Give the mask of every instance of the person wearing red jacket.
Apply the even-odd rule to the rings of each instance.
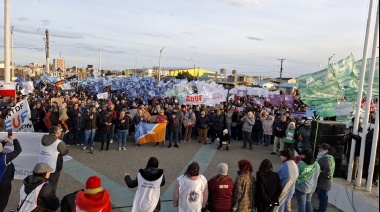
[[[95,176],[90,176],[92,177],[89,177],[86,183],[86,189],[83,191],[79,191],[76,197],[75,206],[73,210],[73,212],[80,211],[90,212],[97,211],[108,212],[112,211],[111,197],[109,192],[108,190],[101,187],[101,180],[99,177]]]

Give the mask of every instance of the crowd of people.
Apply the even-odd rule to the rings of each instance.
[[[62,156],[67,155],[69,145],[76,145],[84,149],[94,150],[94,142],[100,142],[99,151],[107,151],[111,149],[110,144],[117,141],[117,150],[122,151],[127,149],[129,140],[136,148],[141,145],[130,136],[140,123],[166,123],[165,139],[168,143],[167,148],[175,147],[179,148],[180,142],[218,143],[218,150],[223,150],[223,144],[229,151],[229,145],[234,141],[242,141],[242,149],[253,150],[255,145],[262,145],[268,148],[268,154],[279,154],[282,164],[278,171],[274,172],[272,164],[268,159],[263,160],[255,177],[251,163],[247,160],[238,161],[239,172],[234,182],[228,175],[228,166],[224,163],[219,164],[217,168],[218,174],[207,181],[205,177],[199,174],[199,165],[196,161],[189,165],[185,174],[177,179],[177,184],[173,192],[173,205],[181,211],[199,211],[207,209],[211,211],[251,211],[254,207],[261,211],[290,211],[290,201],[294,194],[298,203],[298,211],[312,211],[311,198],[316,190],[319,201],[318,211],[326,211],[328,196],[335,169],[335,162],[328,144],[321,144],[318,150],[314,150],[310,137],[311,129],[311,120],[303,119],[291,115],[292,108],[253,104],[253,97],[238,97],[214,106],[196,105],[182,105],[174,98],[140,98],[130,99],[110,93],[110,99],[102,100],[84,91],[70,95],[58,91],[53,87],[48,87],[43,91],[37,89],[27,97],[31,111],[31,120],[35,132],[49,132],[42,138],[40,150],[44,152],[34,170],[32,175],[25,178],[19,208],[35,207],[34,211],[55,210],[59,207],[59,200],[55,195],[58,181],[63,162]],[[163,170],[158,168],[158,159],[151,157],[145,169],[140,170],[135,180],[128,174],[124,177],[128,187],[137,188],[132,211],[160,211],[160,187],[166,183]],[[88,211],[88,208],[96,207],[102,211],[111,211],[110,196],[109,191],[101,187],[100,179],[95,176],[88,178],[85,190],[75,192],[72,202],[66,199],[61,201],[61,208],[68,208],[67,211]],[[0,193],[7,194],[0,201],[0,211],[5,208],[10,194],[14,168],[11,162],[22,150],[16,137],[5,138],[0,147]],[[23,99],[23,95],[16,98],[0,98],[0,131],[4,131],[4,121],[12,106]],[[9,140],[13,140],[14,151],[8,154],[2,153],[2,148]],[[348,131],[346,135],[358,140],[361,138]],[[313,158],[313,152],[319,150],[317,160]],[[56,97],[62,98],[63,102],[51,101]],[[295,155],[300,155],[300,161],[295,163]]]

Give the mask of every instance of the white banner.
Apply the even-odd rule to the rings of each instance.
[[[191,95],[185,95],[187,94],[183,95],[184,100],[184,104],[189,105],[198,105],[203,103],[204,101],[204,96],[202,95],[197,94]]]
[[[345,103],[341,104],[335,105],[334,110],[336,116],[343,116],[350,115],[353,110],[353,108],[352,103]]]
[[[33,93],[34,89],[34,86],[32,81],[27,81],[29,82],[22,82],[23,90],[22,88],[21,92],[23,95],[28,95],[29,93]]]
[[[5,121],[5,131],[10,130],[10,129],[14,132],[34,132],[34,129],[31,121],[30,120],[31,117],[30,110],[27,100],[23,100],[15,105],[15,106],[11,108],[10,114],[6,116]]]
[[[107,92],[103,93],[97,94],[97,98],[100,99],[108,99],[108,93]]]
[[[61,90],[69,90],[73,89],[71,85],[71,83],[66,83],[61,85]]]
[[[38,163],[39,158],[40,150],[39,150],[42,137],[44,133],[17,132],[18,133],[13,133],[19,141],[22,148],[22,152],[12,161],[15,167],[15,179],[22,180],[29,175],[33,174],[33,170],[34,166]],[[10,152],[14,150],[12,140],[6,144],[4,148],[4,152],[6,153]],[[73,159],[69,156],[64,156],[64,161],[67,161]],[[0,133],[0,138],[3,138],[8,134],[4,133]]]

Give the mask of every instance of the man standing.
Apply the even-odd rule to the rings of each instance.
[[[43,163],[39,163],[35,165],[33,170],[33,174],[26,177],[23,182],[23,185],[20,190],[21,199],[17,211],[56,211],[59,207],[59,200],[55,193],[54,187],[48,182],[50,172],[54,170],[47,164]]]
[[[273,152],[270,154],[276,154],[278,142],[280,144],[280,148],[279,151],[282,151],[284,148],[284,143],[283,138],[285,137],[285,133],[288,126],[287,117],[285,116],[281,116],[281,120],[275,123],[273,127],[274,129],[275,140],[274,138]]]
[[[56,191],[57,186],[61,171],[63,167],[63,156],[67,155],[69,151],[65,143],[60,140],[61,134],[61,130],[58,126],[54,126],[49,129],[49,134],[43,136],[41,141],[40,148],[39,163],[45,163],[49,165],[53,170],[50,175],[49,180],[55,191]]]
[[[14,174],[15,170],[12,160],[16,158],[21,152],[22,151],[21,146],[19,142],[15,137],[13,134],[11,137],[6,136],[4,140],[4,141],[1,142],[0,147],[0,192],[1,196],[0,201],[0,211],[4,211],[9,199],[10,193],[11,195],[12,186],[11,182],[14,178]],[[3,153],[3,148],[9,140],[13,140],[14,149],[15,150],[9,153]]]
[[[320,167],[320,174],[318,179],[317,190],[318,197],[319,203],[319,209],[315,211],[321,212],[325,212],[328,204],[328,191],[330,191],[332,182],[333,182],[333,177],[335,169],[335,161],[332,155],[330,155],[330,145],[325,143],[322,143],[319,148],[319,152],[317,157],[317,161]]]

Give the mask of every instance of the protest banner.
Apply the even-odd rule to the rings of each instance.
[[[248,90],[239,90],[238,89],[237,94],[236,96],[241,97],[243,97],[247,96]]]
[[[30,110],[27,100],[23,100],[15,105],[15,106],[11,108],[9,114],[6,116],[5,121],[5,131],[10,130],[14,132],[34,132],[34,128],[32,123],[30,120],[31,117]]]
[[[56,102],[57,102],[58,106],[59,106],[64,102],[64,98],[60,97],[61,98],[51,98],[51,103]]]
[[[28,95],[29,93],[33,93],[34,89],[34,86],[32,81],[27,81],[29,82],[24,82],[22,83],[23,89],[22,88],[21,92],[23,95]]]
[[[108,99],[108,93],[106,92],[102,93],[97,94],[97,99]]]
[[[42,137],[46,133],[24,132],[13,132],[14,136],[18,139],[22,147],[22,151],[12,162],[15,167],[15,180],[21,180],[25,179],[28,175],[32,175],[34,166],[38,163],[40,151],[40,145]],[[4,145],[4,153],[8,153],[14,150],[12,140]],[[64,161],[67,161],[73,159],[69,156],[63,156]],[[4,138],[6,135],[6,133],[0,133],[0,137]]]
[[[183,95],[184,101],[183,103],[189,105],[196,105],[204,103],[203,100],[204,100],[203,95],[199,94],[195,94],[193,95]]]
[[[290,116],[295,116],[299,118],[297,119],[303,119],[301,118],[307,117],[306,114],[306,112],[294,111],[296,112],[290,112]]]
[[[350,115],[353,110],[353,108],[352,103],[345,103],[341,104],[335,105],[334,110],[336,116],[345,116]]]

